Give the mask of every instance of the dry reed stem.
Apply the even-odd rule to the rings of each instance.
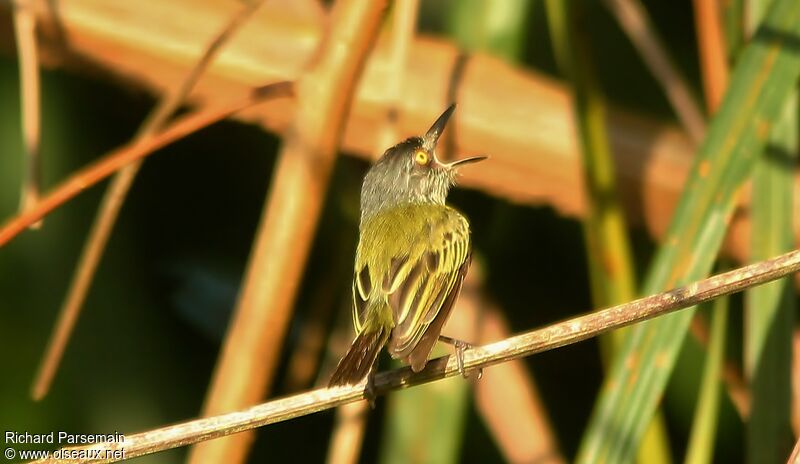
[[[664,90],[667,97],[683,127],[692,138],[696,145],[704,139],[706,129],[703,113],[694,98],[686,81],[674,65],[650,20],[646,11],[639,0],[605,0],[605,3],[642,57],[645,63]],[[714,0],[710,0],[706,3],[710,3]]]
[[[795,445],[791,454],[787,461],[787,464],[796,464],[800,463],[800,440],[799,438]]]
[[[550,420],[537,390],[533,376],[521,360],[514,360],[496,366],[475,385],[475,400],[477,409],[507,462],[520,463],[560,464],[566,462],[560,452]],[[489,304],[482,311],[480,343],[486,343],[492,340],[504,339],[510,336],[508,324],[503,317],[500,308],[493,304]]]
[[[710,114],[715,113],[728,86],[729,73],[726,50],[721,22],[722,14],[719,10],[720,1],[694,0],[693,5],[699,50],[702,81],[706,106]]]
[[[66,296],[59,311],[53,331],[32,386],[32,396],[34,400],[40,400],[47,394],[83,305],[111,233],[132,184],[144,159],[139,159],[126,166],[115,174],[108,189],[105,193],[77,264]],[[188,96],[203,73],[229,38],[264,2],[264,0],[253,0],[245,5],[229,19],[221,31],[213,38],[177,89],[169,92],[164,96],[142,125],[133,140],[134,144],[150,137],[162,127]]]
[[[271,99],[291,96],[293,92],[293,83],[284,81],[265,85],[254,89],[245,97],[231,103],[212,108],[200,109],[181,118],[151,138],[124,146],[109,153],[97,161],[77,171],[44,195],[40,200],[28,210],[12,218],[0,227],[0,248],[28,227],[83,191],[113,174],[130,163],[150,155],[159,149],[198,130],[228,117],[237,112]]]
[[[41,134],[40,89],[39,62],[36,40],[36,18],[31,6],[28,1],[18,0],[13,3],[13,20],[19,67],[21,114],[24,156],[24,173],[22,180],[19,211],[23,212],[39,201],[40,183],[40,140]],[[41,227],[41,221],[30,226],[36,228]]]
[[[341,406],[336,409],[336,418],[331,435],[330,444],[326,458],[326,464],[346,464],[359,462],[367,420],[370,410],[369,403],[365,401],[356,401]]]
[[[254,404],[262,399],[270,386],[294,303],[327,188],[331,169],[352,96],[367,54],[372,46],[386,5],[385,1],[357,0],[339,0],[331,11],[329,33],[309,71],[298,80],[296,87],[296,110],[293,121],[286,133],[257,231],[234,314],[217,363],[202,414],[208,416]],[[218,462],[236,463],[244,461],[253,434],[242,435],[200,444],[190,451],[189,462],[199,463]]]
[[[390,45],[384,51],[387,56],[388,71],[384,95],[386,110],[384,114],[385,122],[380,131],[373,153],[376,158],[401,138],[397,129],[397,120],[398,108],[402,101],[402,89],[409,56],[409,45],[413,39],[416,28],[418,8],[418,0],[405,0],[394,3],[391,20],[384,29]],[[337,409],[335,425],[332,432],[326,460],[329,464],[343,464],[358,463],[361,452],[369,411],[365,402],[347,404]]]
[[[603,333],[660,316],[777,279],[800,270],[800,249],[724,273],[671,290],[591,313],[485,345],[466,350],[464,354],[464,368],[471,371],[585,340]],[[131,458],[168,449],[209,440],[324,410],[363,399],[366,385],[363,381],[360,385],[319,389],[271,401],[242,410],[190,421],[127,436],[123,442],[108,442],[72,449],[125,450],[125,458]],[[376,375],[374,386],[377,394],[430,382],[460,374],[455,357],[447,356],[431,360],[421,372],[414,374],[408,366]],[[50,459],[36,462],[65,462]],[[97,460],[89,462],[112,462]],[[492,375],[490,370],[483,375]]]

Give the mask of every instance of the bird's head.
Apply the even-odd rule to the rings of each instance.
[[[435,150],[440,137],[455,108],[454,104],[441,114],[426,133],[422,136],[411,137],[388,149],[370,169],[364,179],[361,195],[361,221],[383,210],[404,204],[444,204],[447,194],[454,183],[458,168],[466,164],[486,159],[485,155],[462,159],[447,163],[443,162],[437,158]]]

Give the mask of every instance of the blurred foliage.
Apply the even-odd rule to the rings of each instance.
[[[126,203],[49,397],[36,404],[29,399],[28,390],[104,186],[91,189],[46,218],[42,231],[28,231],[0,250],[0,342],[6,366],[0,389],[0,424],[4,430],[47,432],[54,430],[91,433],[136,432],[198,415],[249,250],[279,142],[275,136],[243,123],[225,122],[193,135],[148,159]],[[476,248],[486,264],[487,289],[505,311],[514,331],[526,330],[587,311],[592,308],[586,251],[580,222],[557,215],[552,209],[511,205],[478,192],[455,190],[449,199],[472,220]],[[42,158],[45,189],[112,148],[127,142],[152,106],[154,96],[102,78],[45,69],[42,84]],[[351,259],[357,236],[358,185],[368,165],[350,157],[339,157],[291,328],[284,345],[284,361],[275,385],[284,385],[287,362],[309,317],[319,315],[313,295],[332,281],[342,291],[333,298],[330,311],[342,309],[338,302],[348,298]],[[533,371],[565,457],[574,458],[603,377],[596,341],[589,341],[527,358],[524,363]],[[673,118],[667,101],[629,42],[599,1],[586,1],[587,29],[600,85],[610,102],[666,118]],[[16,214],[21,176],[21,137],[16,59],[0,54],[0,202],[0,218]],[[323,461],[333,419],[332,411],[260,428],[250,462]],[[685,454],[706,351],[690,337],[681,350],[663,402],[674,457]],[[482,48],[559,78],[541,0],[514,0],[526,12],[515,16],[521,30],[498,39],[503,46]],[[695,88],[700,89],[691,1],[644,1],[677,63]],[[465,38],[478,23],[450,1],[422,1],[419,29],[426,33]],[[496,462],[502,458],[471,403],[466,409],[459,462]],[[713,454],[717,462],[738,462],[743,454],[743,424],[723,393]],[[364,443],[363,462],[377,462],[386,415],[392,412],[381,398],[371,415]],[[731,300],[726,358],[741,359],[743,332],[740,297]],[[644,230],[631,229],[636,272],[641,277],[656,247]],[[139,462],[182,462],[185,448],[143,458]],[[732,23],[740,21],[739,0],[726,3],[725,18]],[[731,43],[742,43],[742,32],[728,26]],[[276,388],[275,396],[291,392]],[[479,45],[461,41],[469,49]]]

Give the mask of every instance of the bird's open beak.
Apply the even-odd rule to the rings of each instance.
[[[425,149],[431,152],[435,149],[437,143],[456,107],[455,103],[449,106],[437,119],[423,137],[424,145],[423,143]]]
[[[440,115],[423,137],[423,147],[433,154],[439,139],[456,107],[454,102]],[[449,163],[443,163],[438,160],[434,153],[434,160],[436,164],[446,169],[450,169],[467,164],[481,161],[487,159],[487,156],[477,156],[453,161]]]
[[[449,163],[443,163],[442,165],[447,168],[450,169],[457,167],[461,167],[463,165],[477,162],[482,161],[488,159],[488,156],[476,156],[453,161]]]

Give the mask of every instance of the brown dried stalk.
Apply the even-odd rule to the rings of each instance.
[[[388,55],[387,60],[389,68],[384,95],[387,106],[386,112],[384,113],[385,123],[381,129],[374,151],[376,157],[383,153],[385,149],[393,145],[401,138],[397,129],[398,108],[402,102],[402,88],[409,58],[409,46],[415,35],[419,0],[405,0],[394,4],[391,20],[384,29],[390,43],[389,47],[383,50]],[[358,462],[363,444],[369,410],[365,402],[347,404],[337,409],[336,420],[331,436],[326,463],[331,464],[349,464]]]
[[[465,351],[464,356],[464,367],[470,371],[556,348],[587,339],[609,331],[660,316],[777,279],[800,270],[800,249],[785,254],[704,279],[685,286],[591,313]],[[363,399],[366,392],[363,381],[360,385],[315,390],[271,401],[242,410],[190,421],[145,432],[126,436],[123,442],[109,442],[73,449],[124,450],[126,459],[216,438],[317,412]],[[379,374],[375,377],[374,387],[377,394],[430,382],[460,374],[454,356],[446,356],[429,361],[424,370],[416,374],[406,367]],[[112,458],[85,462],[113,462]],[[36,462],[65,462],[51,459]]]
[[[547,411],[541,399],[530,371],[521,360],[514,360],[496,366],[475,385],[475,400],[477,409],[507,462],[520,463],[561,464],[566,462],[561,454]],[[491,303],[483,312],[480,324],[481,329],[480,342],[486,342],[510,337],[508,324],[503,317],[500,308]]]
[[[721,20],[720,3],[716,1],[694,0],[693,2],[701,69],[701,73],[707,110],[712,114],[716,111],[728,86],[729,72]]]
[[[254,404],[261,400],[270,386],[318,220],[327,188],[331,169],[352,96],[367,54],[374,41],[387,2],[370,0],[339,0],[330,14],[330,31],[309,71],[296,84],[297,106],[293,121],[286,132],[256,235],[236,308],[215,369],[203,411],[203,415],[213,415]],[[252,439],[250,433],[205,443],[190,450],[189,462],[201,463],[218,462],[236,463],[244,461]]]
[[[32,387],[32,396],[34,400],[39,400],[47,394],[92,282],[104,250],[123,204],[144,159],[139,159],[121,169],[114,177],[108,189],[105,193],[76,268],[66,296],[63,302],[52,334]],[[253,0],[242,7],[213,39],[188,73],[179,87],[164,96],[142,125],[133,140],[134,144],[150,137],[162,127],[187,97],[218,52],[235,31],[263,4],[264,0]]]
[[[14,9],[13,19],[19,66],[20,91],[23,140],[23,144],[25,155],[25,168],[22,184],[19,212],[23,212],[28,209],[39,200],[40,185],[40,142],[41,130],[39,60],[36,42],[36,19],[29,2],[18,0],[12,3]],[[31,226],[37,227],[41,224],[37,222]]]
[[[0,227],[0,248],[28,227],[83,191],[110,176],[128,164],[152,154],[157,150],[198,130],[228,117],[241,110],[274,98],[291,96],[293,91],[293,83],[284,81],[270,84],[253,89],[247,96],[236,101],[214,108],[198,110],[183,117],[156,135],[143,141],[124,146],[111,152],[99,160],[76,172],[43,196],[39,202],[23,213],[12,218]]]
[[[642,57],[647,66],[663,88],[667,97],[684,128],[697,145],[701,142],[705,134],[705,120],[702,112],[689,89],[688,83],[679,72],[671,60],[646,11],[639,0],[604,0],[606,4]]]

